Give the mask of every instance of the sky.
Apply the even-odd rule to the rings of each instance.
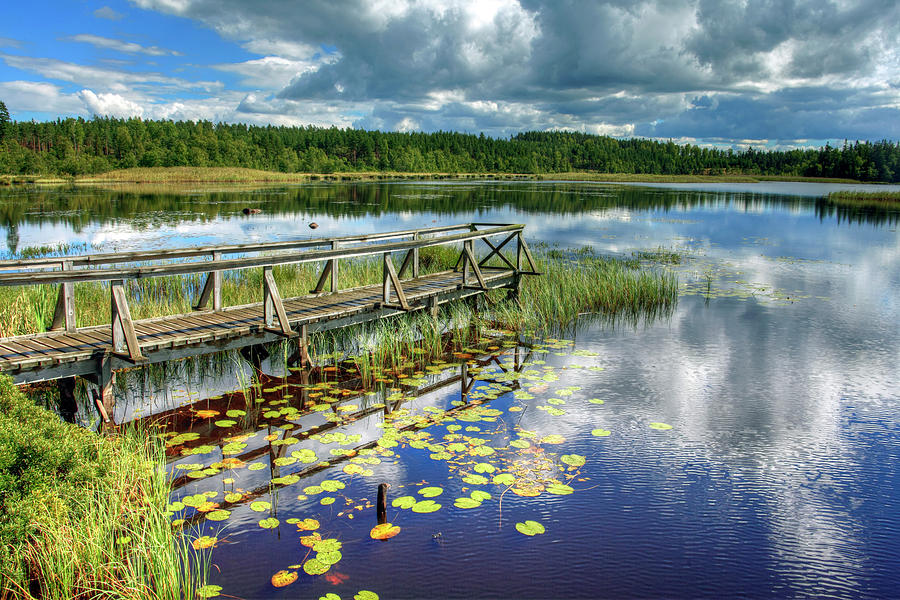
[[[786,148],[858,140],[900,139],[900,3],[895,0],[213,0],[40,0],[6,3],[0,25],[0,95],[15,120],[102,115],[164,119],[348,127],[394,131],[458,131],[504,137],[523,131],[566,130],[624,137],[645,137],[716,146]]]

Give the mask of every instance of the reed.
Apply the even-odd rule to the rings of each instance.
[[[825,200],[832,205],[855,207],[892,208],[900,208],[900,192],[890,191],[860,192],[862,191],[838,191],[829,193]]]
[[[0,541],[3,586],[0,599],[140,598],[163,599],[193,598],[206,579],[206,563],[193,549],[185,535],[173,529],[166,510],[170,488],[163,449],[146,432],[132,429],[121,436],[105,438],[73,425],[62,423],[55,415],[32,404],[5,376],[0,378]]]

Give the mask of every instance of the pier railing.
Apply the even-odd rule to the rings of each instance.
[[[536,274],[535,262],[523,235],[524,224],[467,223],[458,225],[359,235],[262,243],[10,260],[0,261],[0,286],[59,285],[59,290],[51,330],[77,331],[74,283],[109,281],[113,351],[135,362],[143,361],[126,294],[125,281],[157,277],[207,273],[207,278],[193,309],[202,311],[212,302],[211,310],[221,312],[223,271],[256,268],[263,269],[262,304],[266,328],[290,337],[294,336],[272,272],[274,266],[318,262],[325,263],[312,294],[321,294],[330,279],[329,293],[340,291],[339,266],[342,260],[382,254],[382,306],[411,310],[402,282],[408,271],[413,279],[419,276],[419,252],[422,248],[463,243],[455,268],[461,275],[460,286],[486,290],[482,269],[496,256],[505,268],[518,274]],[[390,255],[395,252],[406,252],[400,268],[396,268]],[[486,254],[479,260],[474,247],[479,240],[486,246]],[[502,250],[515,241],[515,258],[509,258]]]

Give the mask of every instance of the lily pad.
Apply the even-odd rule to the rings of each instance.
[[[470,495],[473,499],[480,501],[487,500],[492,498],[491,494],[482,490],[473,490]]]
[[[326,538],[315,542],[312,549],[318,553],[326,553],[340,550],[342,547],[342,543],[335,538]]]
[[[463,477],[463,481],[471,485],[483,485],[489,483],[489,479],[481,475],[471,474]]]
[[[269,517],[258,522],[259,526],[266,529],[273,529],[279,525],[278,519],[273,517]]]
[[[455,500],[454,504],[457,508],[466,509],[470,509],[475,508],[481,506],[482,502],[473,498],[469,497],[463,497]]]
[[[305,518],[307,519],[299,520],[296,524],[298,530],[303,531],[307,530],[311,531],[319,529],[320,525],[319,521],[315,519],[309,518]]]
[[[233,409],[226,412],[226,416],[232,418],[237,418],[246,415],[246,412],[242,410],[237,409]]]
[[[217,427],[224,428],[228,428],[233,427],[236,423],[236,421],[229,419],[220,420],[213,422]]]
[[[207,513],[206,518],[212,521],[223,521],[229,518],[230,514],[230,511],[219,509]]]
[[[515,448],[524,449],[530,447],[530,443],[527,440],[517,439],[510,442],[510,446]]]
[[[669,430],[673,428],[673,426],[669,424],[660,422],[652,422],[648,425],[653,429],[658,430]]]
[[[196,595],[201,598],[212,598],[217,596],[221,594],[222,587],[217,585],[205,585],[196,590]]]
[[[499,485],[504,485],[508,486],[514,484],[516,480],[515,476],[509,473],[502,473],[493,477],[493,483]]]
[[[326,491],[331,492],[335,492],[342,489],[346,487],[344,483],[336,480],[325,480],[320,483],[321,488]]]
[[[400,532],[401,528],[389,522],[377,525],[370,530],[370,538],[378,540],[386,540],[395,536]]]
[[[340,596],[334,593],[330,592],[329,592],[319,598],[319,600],[341,600]]]
[[[250,504],[250,509],[256,512],[265,512],[271,508],[271,503],[266,501],[255,501]]]
[[[306,573],[310,575],[318,575],[323,574],[328,571],[331,565],[323,563],[316,558],[313,558],[308,560],[304,563],[303,568]]]
[[[248,470],[254,471],[264,469],[266,465],[264,463],[260,462],[255,462],[257,463],[253,463],[248,466]]]
[[[439,487],[427,487],[420,489],[418,493],[424,497],[429,498],[437,497],[443,493],[443,489]]]
[[[374,592],[367,590],[362,590],[354,596],[354,600],[379,600],[379,596]]]
[[[593,398],[588,400],[589,403],[594,404],[601,405],[605,403],[605,401],[601,399],[595,398]]]
[[[563,436],[556,434],[553,434],[542,437],[540,441],[543,444],[561,444],[565,442],[565,438]]]
[[[336,498],[328,496],[324,497],[320,500],[320,504],[324,506],[330,505],[334,503]]]
[[[496,467],[488,463],[482,463],[477,463],[474,467],[474,471],[477,473],[486,473],[490,474],[496,471]]]
[[[570,486],[560,483],[552,483],[547,486],[546,491],[549,493],[557,495],[568,495],[574,492],[574,489]]]
[[[271,577],[271,582],[274,587],[278,588],[285,587],[296,581],[298,578],[298,574],[296,571],[280,570]]]
[[[594,436],[601,437],[606,437],[610,435],[612,431],[600,428],[596,429],[592,430],[591,434]]]
[[[434,512],[440,509],[442,505],[437,503],[432,500],[425,500],[417,502],[412,508],[412,511],[418,513],[429,513]]]
[[[560,459],[564,464],[575,467],[579,467],[585,465],[586,459],[584,456],[575,454],[567,454],[561,456]]]
[[[528,536],[532,536],[545,533],[545,527],[537,521],[527,520],[523,522],[516,523],[515,528],[521,533]]]
[[[327,552],[319,552],[315,558],[324,565],[330,566],[335,564],[342,559],[342,552],[335,550]]]
[[[396,508],[406,509],[410,509],[416,504],[417,500],[412,496],[403,496],[397,498],[392,501],[392,506]]]

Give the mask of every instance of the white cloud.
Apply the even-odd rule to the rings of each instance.
[[[84,106],[75,95],[64,94],[58,86],[50,83],[26,81],[9,81],[0,83],[0,96],[14,116],[18,112],[43,112],[51,115],[84,114]]]
[[[144,113],[143,107],[137,103],[129,100],[117,94],[109,93],[103,93],[97,94],[88,89],[84,89],[78,92],[78,97],[82,100],[89,113],[93,115],[103,116],[126,117],[141,117]]]
[[[78,34],[64,39],[68,41],[83,43],[87,43],[99,48],[134,54],[140,53],[152,56],[182,56],[180,52],[155,46],[141,46],[140,44],[89,34]]]
[[[98,18],[109,20],[116,21],[123,19],[125,15],[116,11],[108,6],[104,6],[94,11],[93,10],[93,15]]]

